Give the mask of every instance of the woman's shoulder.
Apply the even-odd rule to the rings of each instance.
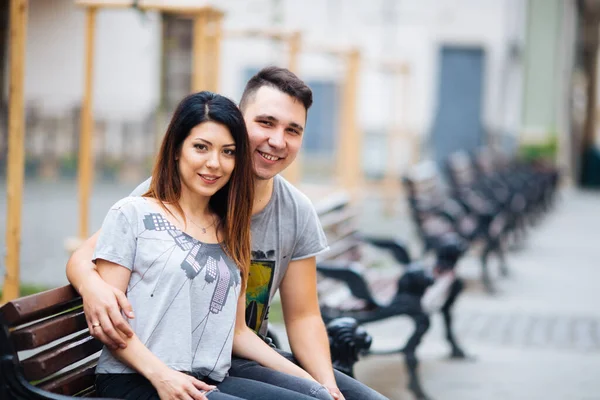
[[[142,207],[146,207],[147,201],[145,198],[137,196],[128,196],[117,201],[111,208],[111,210],[117,210],[126,213],[134,212],[138,210]]]

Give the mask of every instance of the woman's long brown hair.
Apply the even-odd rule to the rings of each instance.
[[[210,198],[209,207],[221,219],[217,231],[222,231],[223,237],[217,237],[223,244],[224,250],[233,260],[239,268],[242,278],[242,288],[246,284],[249,272],[251,248],[250,241],[250,229],[251,213],[254,193],[253,170],[249,140],[243,116],[235,104],[225,97],[211,92],[204,91],[187,96],[182,100],[175,111],[163,140],[153,170],[150,188],[143,196],[156,199],[163,204],[170,204],[184,217],[179,201],[181,194],[181,180],[176,159],[178,158],[182,144],[195,126],[208,121],[219,123],[227,127],[236,144],[235,157],[235,167],[228,183]]]

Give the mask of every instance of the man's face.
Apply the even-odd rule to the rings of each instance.
[[[249,136],[256,178],[265,180],[270,179],[282,171],[294,161],[301,146],[306,118],[306,111],[302,102],[272,87],[263,86],[256,93],[254,99],[250,100],[245,109],[244,116]]]

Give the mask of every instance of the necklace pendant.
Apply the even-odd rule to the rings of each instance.
[[[206,234],[206,229],[204,228],[202,228],[202,233],[205,234]]]

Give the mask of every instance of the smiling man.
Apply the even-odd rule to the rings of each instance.
[[[302,366],[318,383],[275,371],[249,360],[234,357],[230,371],[231,375],[273,384],[321,399],[342,399],[353,400],[386,399],[382,395],[332,368],[327,333],[319,310],[316,286],[316,255],[327,250],[326,239],[315,210],[309,199],[278,174],[294,161],[301,147],[308,111],[312,103],[312,92],[306,84],[287,69],[267,66],[247,82],[240,104],[249,134],[255,173],[255,195],[252,213],[252,261],[246,299],[246,318],[248,326],[262,337],[266,336],[270,302],[279,289],[286,329],[293,354],[282,353]],[[124,342],[120,335],[132,333],[120,312],[121,308],[129,318],[133,318],[133,312],[124,294],[103,282],[98,275],[91,260],[97,233],[74,253],[67,266],[67,276],[83,297],[87,320],[101,321],[101,329],[94,329],[93,335],[109,346],[123,346]],[[149,184],[149,180],[139,186],[131,195],[139,195],[145,192]]]

